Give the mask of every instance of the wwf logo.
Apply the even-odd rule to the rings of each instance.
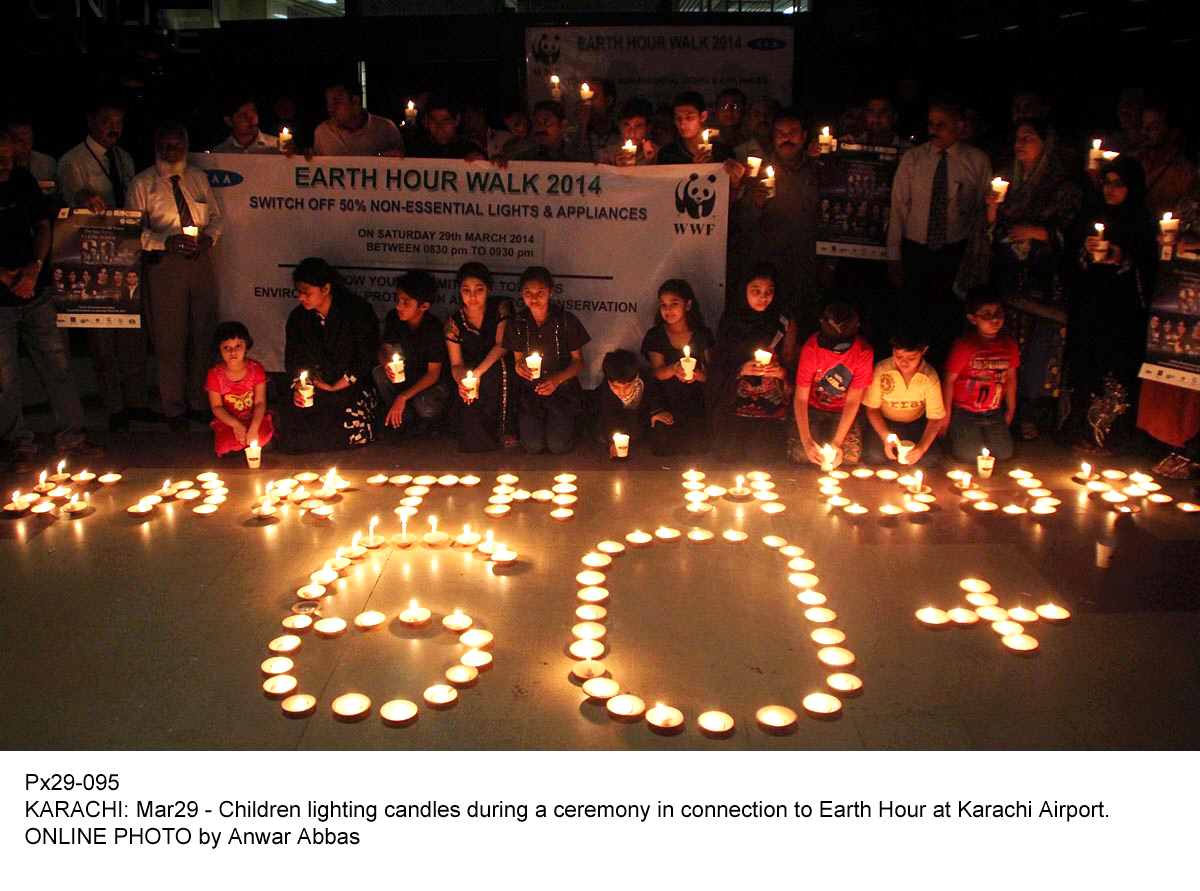
[[[687,179],[678,183],[675,193],[675,201],[678,212],[688,214],[691,218],[696,219],[709,216],[713,212],[717,197],[717,177],[714,173],[704,177],[697,173],[692,173]]]
[[[556,64],[560,55],[560,37],[556,34],[552,35],[544,31],[532,41],[531,54],[537,62],[547,66],[552,66]]]
[[[219,188],[235,186],[243,182],[244,177],[240,174],[232,171],[216,169],[205,170],[211,188]]]

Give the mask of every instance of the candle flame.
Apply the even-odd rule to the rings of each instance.
[[[893,433],[889,433],[886,441],[890,443],[895,443],[899,441],[899,439],[897,435]]]
[[[281,136],[286,137],[290,134],[289,128],[285,126],[281,131]]]
[[[306,382],[308,373],[306,370],[300,372],[299,379],[302,387]]]
[[[631,139],[627,139],[623,147],[626,151],[630,151],[635,150],[636,147]]]
[[[830,137],[830,127],[826,126],[822,128],[821,135],[826,138]]]
[[[767,178],[774,178],[775,174],[773,166],[769,166],[766,168]]]
[[[1094,227],[1096,231],[1099,235],[1103,235],[1106,226],[1102,223],[1096,223]]]
[[[415,110],[415,104],[413,100],[408,100],[406,108],[409,112]]]
[[[744,484],[744,476],[738,475],[736,478],[736,485],[738,489],[743,488]]]
[[[400,357],[398,353],[394,353],[393,356],[393,363],[395,363],[399,362],[400,358]]]
[[[431,532],[436,534],[437,530],[437,519],[435,515],[430,517]]]
[[[986,458],[990,456],[990,451],[985,446],[982,450],[982,456]]]
[[[418,602],[415,598],[410,601],[409,608],[415,610],[418,606]]]
[[[257,439],[251,441],[250,446],[252,448],[259,448]]]
[[[39,474],[39,484],[43,484],[46,482],[48,471],[44,470]]]
[[[490,545],[493,541],[493,533],[490,529],[486,534],[486,540]]]
[[[352,538],[352,542],[351,547],[357,547],[359,541],[361,537],[361,531],[356,531]]]
[[[685,345],[683,352],[685,357],[690,358],[690,345]]]
[[[378,525],[378,517],[372,517],[369,523],[369,529],[373,532],[374,528]]]
[[[1092,142],[1093,149],[1098,150],[1101,148],[1102,140],[1100,139],[1093,139]]]
[[[590,90],[589,84],[586,82],[581,83],[581,93],[585,92]]]
[[[550,76],[551,83],[557,86],[560,82],[559,76],[555,74]]]
[[[1086,462],[1082,462],[1081,467],[1082,475],[1087,476],[1091,476],[1091,465]]]
[[[57,469],[57,473],[61,474],[63,471],[66,464],[65,460],[58,462]]]
[[[465,524],[463,528],[463,535],[469,535],[471,531],[470,524]]]
[[[1170,222],[1173,218],[1173,214],[1169,211],[1164,213],[1162,220],[1164,222]]]
[[[338,547],[335,553],[335,559],[343,557],[345,549],[344,547]]]

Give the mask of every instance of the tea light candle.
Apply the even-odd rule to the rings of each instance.
[[[193,513],[203,517],[210,516],[218,510],[218,505],[213,503],[202,503],[191,509]]]
[[[598,622],[604,620],[607,616],[607,610],[605,607],[593,604],[582,604],[576,608],[575,613],[576,617],[583,621]]]
[[[575,640],[569,647],[569,652],[573,658],[581,660],[595,660],[604,654],[605,648],[602,642],[594,640]]]
[[[1028,513],[1027,509],[1019,505],[1009,503],[1002,508],[1003,513],[1008,516],[1020,516]]]
[[[975,592],[966,595],[966,601],[975,607],[993,606],[998,604],[998,598],[991,593]]]
[[[575,677],[585,681],[590,679],[603,677],[606,673],[606,669],[603,663],[595,660],[583,660],[575,663],[572,668],[572,673]]]
[[[787,539],[777,535],[767,535],[762,538],[762,543],[769,548],[777,550],[788,545]]]
[[[613,561],[611,556],[597,552],[590,552],[581,557],[581,563],[586,567],[590,569],[604,569],[610,566]]]
[[[407,485],[412,482],[412,476],[407,474],[398,474],[388,478],[388,482],[393,485],[398,487]]]
[[[1121,505],[1128,501],[1128,496],[1120,492],[1110,490],[1101,495],[1102,500],[1112,505]]]
[[[811,632],[810,637],[814,642],[822,646],[836,645],[844,642],[846,637],[845,633],[838,629],[827,627],[821,627],[815,629]]]
[[[651,726],[660,730],[674,730],[682,727],[684,720],[682,712],[675,708],[657,702],[654,707],[648,710],[646,714],[646,720]]]
[[[466,487],[474,487],[479,485],[481,481],[480,477],[472,474],[459,477],[459,485]]]
[[[690,542],[697,544],[701,544],[709,542],[714,539],[714,533],[708,530],[699,528],[693,528],[687,533],[687,537]]]
[[[353,621],[356,628],[363,631],[368,631],[373,630],[381,626],[386,620],[386,615],[382,612],[375,610],[368,610],[360,613],[354,617]]]
[[[1160,492],[1154,492],[1146,497],[1149,502],[1161,504],[1169,503],[1174,500],[1170,495]]]
[[[734,730],[735,722],[731,715],[722,711],[710,710],[700,714],[697,719],[697,724],[703,734],[709,736],[718,737],[730,734]]]
[[[154,509],[154,504],[145,502],[138,502],[137,504],[131,505],[126,509],[128,513],[136,515],[146,515]]]
[[[419,606],[417,599],[411,599],[409,605],[409,607],[401,612],[398,617],[401,623],[412,628],[417,628],[422,627],[429,623],[431,618],[431,613],[429,609]]]
[[[988,593],[992,591],[992,585],[988,582],[980,578],[972,577],[968,577],[960,580],[959,585],[960,590],[966,593]]]
[[[339,576],[337,571],[328,567],[326,567],[310,574],[310,579],[313,584],[322,585],[328,585],[336,581]]]
[[[264,676],[269,676],[290,673],[294,667],[294,661],[288,657],[282,656],[274,656],[266,659],[260,665],[260,669]]]
[[[874,469],[863,467],[859,467],[851,472],[851,476],[858,479],[868,479],[874,476]]]
[[[481,554],[488,556],[496,549],[492,531],[489,530],[486,534],[484,541],[477,546],[477,551]]]
[[[626,540],[632,547],[643,547],[651,544],[654,539],[653,536],[640,530],[636,530],[624,536]]]
[[[947,611],[947,615],[950,621],[958,625],[973,625],[979,621],[979,617],[975,611],[959,607]]]
[[[946,624],[949,620],[946,612],[940,609],[930,606],[919,610],[915,613],[917,620],[926,625],[933,626],[941,626]]]
[[[417,705],[411,701],[402,699],[396,699],[384,703],[379,710],[380,716],[384,723],[393,726],[401,726],[411,722],[416,718],[418,711]]]
[[[70,478],[70,474],[65,471],[66,461],[63,460],[58,463],[55,473],[49,476],[49,480],[56,483],[62,483],[68,481]]]
[[[856,675],[849,673],[835,673],[830,675],[826,679],[827,685],[833,690],[844,693],[853,693],[861,690],[863,684],[861,679]]]
[[[493,655],[478,648],[471,648],[461,657],[460,662],[465,665],[480,671],[486,670],[490,668],[493,662]]]
[[[589,586],[580,589],[577,593],[577,599],[586,603],[599,603],[608,599],[609,595],[608,589],[598,586]]]
[[[735,480],[735,486],[727,490],[724,497],[731,501],[748,501],[752,499],[753,495],[753,491],[746,486],[744,476],[738,475]]]
[[[984,606],[982,607],[977,607],[975,611],[979,618],[989,622],[1005,621],[1008,617],[1007,610],[997,606]]]
[[[661,526],[656,529],[654,534],[657,539],[664,542],[677,542],[681,536],[680,530],[669,527]]]
[[[1189,502],[1180,502],[1176,505],[1178,509],[1186,513],[1192,513],[1200,511],[1200,505]]]
[[[325,585],[317,582],[311,582],[310,584],[297,589],[296,596],[302,600],[316,600],[326,595],[327,589]]]
[[[706,476],[706,474],[700,471],[694,469],[690,469],[682,474],[683,479],[690,482],[698,482],[704,480]]]
[[[704,494],[711,498],[719,498],[724,497],[728,494],[728,490],[724,487],[717,485],[710,485],[703,488]]]
[[[894,518],[903,513],[903,508],[893,504],[882,504],[878,509],[879,513],[886,518]]]
[[[347,630],[347,624],[344,619],[337,617],[326,617],[317,620],[313,626],[313,631],[319,636],[325,638],[334,638],[342,635]]]
[[[986,500],[980,500],[973,503],[974,509],[982,513],[988,513],[993,512],[999,509],[999,505],[994,502]]]
[[[448,631],[460,634],[473,626],[473,619],[470,615],[465,614],[459,609],[455,609],[454,613],[443,618],[442,623],[443,627]]]
[[[990,479],[994,469],[995,463],[995,457],[991,455],[989,450],[985,447],[976,459],[977,473],[981,479]]]
[[[842,707],[841,701],[836,697],[828,693],[818,692],[806,695],[802,701],[803,708],[811,714],[822,717],[832,715],[840,711]]]
[[[494,638],[493,634],[489,631],[478,628],[470,628],[459,635],[459,642],[466,647],[480,649],[484,649],[492,645]]]
[[[98,478],[98,482],[102,485],[114,485],[122,479],[122,475],[115,472],[109,472],[102,475]]]
[[[819,624],[828,623],[836,620],[836,612],[825,607],[818,606],[805,610],[805,617],[808,621]]]
[[[1022,633],[1007,635],[1001,638],[1003,645],[1011,650],[1019,652],[1026,652],[1034,650],[1038,648],[1038,641],[1032,636]]]
[[[845,648],[838,646],[822,647],[817,653],[817,657],[819,661],[826,665],[836,667],[843,667],[854,663],[855,657],[853,652]]]
[[[477,533],[473,532],[470,525],[464,525],[462,533],[454,539],[454,543],[457,547],[472,549],[482,541],[482,536]]]
[[[534,352],[525,357],[525,361],[531,380],[538,380],[541,376],[542,362],[542,358],[539,353]]]
[[[281,626],[286,630],[298,633],[305,631],[312,627],[314,620],[312,616],[307,614],[290,614],[281,620]]]
[[[398,548],[407,548],[412,546],[416,541],[416,536],[407,532],[407,519],[402,519],[402,532],[390,538],[392,545]]]
[[[4,506],[4,511],[10,514],[17,515],[22,514],[29,510],[30,502],[23,500],[19,491],[14,491],[12,495],[12,500]]]
[[[606,578],[605,574],[601,572],[593,570],[585,570],[578,573],[575,578],[578,585],[582,587],[597,586],[603,584]]]
[[[554,493],[548,489],[541,489],[532,491],[532,496],[533,500],[542,503],[550,502],[554,497]]]
[[[618,541],[612,540],[604,540],[597,544],[596,549],[598,552],[612,556],[623,554],[626,549],[624,544]]]
[[[926,513],[930,511],[930,505],[921,501],[911,500],[905,501],[905,509],[908,514],[913,515]]]
[[[1028,623],[1037,621],[1039,617],[1035,610],[1031,610],[1021,606],[1008,609],[1008,618],[1019,623]]]
[[[302,642],[300,637],[292,634],[278,636],[268,643],[268,650],[272,653],[278,655],[287,655],[296,652],[300,647]]]
[[[85,485],[96,479],[96,474],[85,469],[69,477],[74,484]]]
[[[565,521],[571,519],[575,512],[570,508],[560,507],[551,511],[550,514],[551,518],[557,521]]]
[[[770,705],[756,710],[756,721],[765,729],[772,731],[781,731],[793,727],[798,719],[797,713],[793,710],[784,706]]]
[[[571,494],[563,493],[565,494],[555,494],[551,500],[555,505],[562,506],[572,505],[578,501],[578,496]]]
[[[637,148],[631,139],[627,139],[620,149],[621,155],[625,160],[631,162],[635,160],[636,156]]]
[[[789,574],[788,579],[789,583],[795,587],[805,589],[815,588],[819,583],[819,577],[814,574],[806,572],[794,572]]]
[[[339,547],[335,553],[335,556],[326,561],[325,568],[330,569],[340,575],[350,566],[351,561],[348,557],[344,556],[344,549]]]
[[[899,475],[898,472],[889,468],[884,468],[876,471],[875,475],[878,480],[891,481],[898,479]]]
[[[436,548],[445,546],[449,541],[449,534],[437,530],[437,518],[432,515],[429,519],[431,527],[431,531],[423,535],[422,540],[425,545],[431,547]]]
[[[458,698],[458,694],[454,687],[447,685],[434,685],[427,688],[423,693],[423,698],[426,703],[434,707],[447,707],[455,702]]]
[[[315,697],[310,694],[294,694],[282,700],[281,709],[285,717],[295,718],[305,717],[311,714],[315,709],[317,701]]]
[[[847,507],[853,502],[847,497],[839,495],[833,495],[828,498],[826,503],[831,507],[837,509],[841,509]]]
[[[455,687],[467,687],[472,685],[478,681],[479,675],[479,670],[471,665],[460,664],[450,667],[445,673],[446,680]]]
[[[517,552],[509,548],[504,544],[498,544],[489,557],[489,559],[494,566],[506,566],[510,565],[516,561],[518,556]]]
[[[590,640],[599,640],[604,638],[607,630],[604,625],[593,621],[584,621],[575,624],[571,630],[572,636],[577,639]]]
[[[382,473],[370,476],[366,480],[367,484],[374,487],[382,486],[388,482],[388,476]]]
[[[828,601],[825,595],[814,590],[808,589],[803,589],[796,594],[797,601],[807,606],[819,606],[824,604]]]
[[[735,543],[740,543],[745,542],[748,538],[748,533],[741,530],[733,529],[728,529],[722,533],[722,537],[726,542]]]
[[[976,501],[988,500],[988,493],[980,489],[971,489],[962,491],[962,498],[967,502]]]
[[[1043,619],[1052,622],[1060,622],[1069,619],[1071,614],[1067,609],[1056,605],[1049,601],[1048,603],[1040,605],[1035,608],[1036,613]]]
[[[619,694],[608,699],[606,707],[612,717],[620,719],[633,719],[642,716],[645,710],[645,702],[640,698],[631,694]]]

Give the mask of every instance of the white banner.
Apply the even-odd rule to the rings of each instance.
[[[434,313],[443,319],[460,304],[453,275],[465,261],[485,262],[496,279],[495,292],[518,301],[517,278],[525,266],[544,265],[554,274],[563,306],[578,316],[593,339],[585,349],[584,386],[597,384],[603,353],[622,346],[636,350],[657,312],[657,288],[666,278],[681,277],[693,283],[707,320],[714,326],[724,305],[728,180],[718,165],[628,168],[575,164],[513,163],[505,170],[480,162],[333,157],[287,159],[279,156],[199,154],[191,161],[207,171],[223,210],[224,234],[215,248],[222,318],[243,321],[255,336],[254,356],[270,370],[281,370],[285,319],[294,307],[291,269],[306,256],[321,256],[343,271],[352,291],[372,302],[381,317],[394,305],[394,280],[403,271],[420,267],[436,274],[441,294]]]
[[[724,26],[607,26],[526,28],[527,87],[530,104],[551,97],[551,76],[558,74],[564,100],[578,99],[580,84],[604,77],[616,81],[618,102],[639,94],[656,103],[670,103],[675,94],[687,90],[699,91],[711,105],[721,89],[734,86],[744,91],[750,101],[765,94],[789,105],[792,95],[794,36],[792,27]]]

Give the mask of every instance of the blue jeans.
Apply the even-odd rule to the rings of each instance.
[[[985,446],[999,462],[1011,459],[1014,450],[1012,436],[1002,408],[989,412],[971,412],[955,406],[951,414],[948,436],[955,459],[964,463],[973,464]]]
[[[84,439],[84,415],[70,367],[66,347],[56,325],[57,314],[54,304],[46,293],[18,306],[0,306],[0,438],[6,439],[13,448],[34,447],[34,432],[26,423],[23,413],[18,350],[18,338],[23,339],[49,398],[56,419],[56,444],[61,449],[72,448]]]

